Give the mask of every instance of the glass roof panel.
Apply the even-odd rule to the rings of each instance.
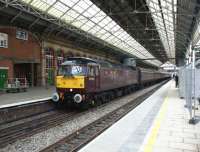
[[[60,11],[65,12],[70,9],[68,8],[70,7],[68,7],[59,1],[58,1],[52,6],[55,8],[59,10]]]
[[[59,11],[61,10],[56,9],[53,7],[47,12],[51,15],[59,18],[63,15],[63,12]]]
[[[72,7],[80,0],[59,0],[64,4],[65,4],[71,8]]]
[[[24,2],[29,4],[32,0],[21,0]]]
[[[175,43],[174,32],[175,26],[174,28],[175,23],[172,22],[174,22],[173,15],[174,14],[173,10],[174,10],[176,14],[177,9],[176,11],[177,0],[161,0],[160,3],[161,4],[160,6],[158,0],[146,0],[148,6],[152,14],[153,19],[159,34],[164,47],[167,54],[169,58],[174,58],[175,56]],[[174,5],[174,9],[173,7]],[[162,16],[163,14],[163,18]]]
[[[38,8],[39,9],[43,11],[47,11],[46,10],[51,4],[52,3],[48,3],[42,0],[41,1],[33,0],[32,2],[31,0],[31,5],[33,5],[33,6]]]
[[[85,9],[80,5],[79,6],[80,0],[79,3],[76,4],[73,8],[73,9],[77,11],[77,13],[81,14],[82,13],[83,13]],[[87,8],[90,6],[86,5],[84,6]]]
[[[74,18],[66,14],[62,14],[64,15],[60,18],[67,23],[69,23],[73,21],[74,19]]]
[[[99,21],[99,25],[102,27],[105,27],[108,23],[112,21],[110,18],[111,17],[106,16],[108,17],[105,17],[100,23]]]
[[[39,0],[33,0],[32,2],[28,0],[21,0],[24,2],[30,5],[51,15],[60,19],[68,24],[72,25],[79,28],[84,31],[97,37],[114,46],[119,48],[124,51],[129,53],[137,57],[146,59],[150,57],[154,58],[147,50],[132,37],[114,21],[89,0],[43,0],[37,1]],[[146,62],[148,62],[157,66],[162,63],[160,61],[154,62],[156,61],[151,61],[147,60]],[[158,9],[158,6],[156,4],[157,0],[153,0],[156,6],[151,6],[155,9]],[[160,19],[163,16],[158,16],[160,21]],[[166,24],[171,24],[169,19],[169,23]],[[168,13],[166,9],[165,13]]]
[[[78,17],[74,19],[71,23],[73,25],[79,28],[81,26],[86,22],[89,20],[83,16],[78,16]]]
[[[79,16],[79,14],[75,11],[71,9],[66,13],[66,16],[71,16],[69,17],[75,18]]]
[[[113,22],[111,22],[104,27],[104,28],[109,31],[115,26],[117,25]]]
[[[105,34],[100,38],[104,40],[110,36],[112,35],[108,33]]]
[[[90,29],[87,31],[89,32],[93,34],[93,35],[102,28],[97,25],[96,25],[94,26]]]

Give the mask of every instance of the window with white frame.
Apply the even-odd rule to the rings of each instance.
[[[24,40],[28,40],[28,32],[23,30],[17,30],[16,33],[16,38],[19,39]]]
[[[8,48],[8,34],[2,33],[0,33],[0,48]]]

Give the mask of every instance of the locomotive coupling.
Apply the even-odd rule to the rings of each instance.
[[[82,96],[79,94],[75,94],[73,98],[74,100],[74,102],[79,103],[81,103],[82,99]]]
[[[59,96],[57,92],[52,95],[52,99],[54,102],[58,102],[59,100]]]

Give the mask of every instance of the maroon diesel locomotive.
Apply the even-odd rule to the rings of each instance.
[[[109,62],[105,61],[95,60],[89,58],[77,57],[72,57],[67,59],[61,66],[58,71],[56,78],[56,93],[53,94],[52,100],[58,104],[63,103],[68,105],[83,106],[98,105],[102,103],[113,99],[113,98],[127,94],[139,88],[139,87],[155,83],[167,79],[168,75],[156,72],[151,70],[141,69],[129,66],[113,64]]]

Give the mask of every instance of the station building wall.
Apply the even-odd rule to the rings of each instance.
[[[31,32],[21,29],[14,27],[4,26],[0,26],[0,46],[1,44],[1,34],[7,34],[7,47],[0,47],[0,68],[8,68],[8,78],[23,77],[27,77],[32,86],[41,86],[39,85],[45,86],[46,84],[50,84],[54,85],[55,75],[56,77],[56,72],[60,64],[68,57],[75,56],[79,56],[92,58],[96,59],[109,60],[114,62],[117,61],[113,56],[109,56],[106,54],[100,51],[84,49],[73,45],[65,40],[55,39],[57,38],[51,38],[39,41]],[[25,39],[17,37],[20,35],[19,31],[22,31],[21,36],[26,35]],[[18,74],[23,74],[21,76]]]
[[[29,79],[29,80],[32,85],[38,85],[38,80],[40,76],[40,71],[35,71],[32,69],[37,69],[37,67],[40,63],[40,59],[41,48],[40,44],[34,37],[30,32],[14,27],[0,26],[0,67],[7,67],[8,69],[8,78],[11,79],[16,77]],[[3,35],[7,35],[7,40],[5,40],[7,44],[7,46],[3,45],[2,46],[4,39]],[[24,64],[28,64],[25,67],[28,69],[24,69]]]
[[[76,47],[70,44],[70,41],[69,43],[53,40],[47,40],[49,41],[44,41],[42,44],[42,59],[41,57],[42,63],[42,77],[43,79],[42,84],[44,85],[48,84],[53,85],[54,83],[55,78],[57,70],[61,63],[68,57],[78,56],[83,57],[87,57],[97,59],[105,59],[105,55],[102,54],[92,53],[92,50],[89,50],[81,48]]]
[[[8,78],[12,78],[14,72],[13,71],[13,65],[12,61],[8,60],[3,59],[5,60],[0,60],[0,68],[6,68],[8,71]]]

